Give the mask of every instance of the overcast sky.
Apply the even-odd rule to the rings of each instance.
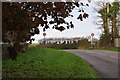
[[[67,29],[61,32],[57,30],[53,29],[52,28],[51,26],[49,29],[47,29],[45,33],[47,34],[46,37],[47,38],[60,38],[65,37],[69,38],[74,37],[86,37],[91,35],[91,33],[94,33],[95,35],[94,37],[99,39],[100,33],[101,35],[101,30],[97,28],[101,27],[99,26],[101,25],[96,25],[94,22],[98,20],[97,16],[98,14],[94,11],[94,7],[98,7],[96,6],[95,5],[95,1],[92,1],[92,3],[90,3],[90,6],[85,8],[86,13],[90,14],[89,15],[89,18],[82,20],[84,21],[77,20],[78,15],[80,14],[76,8],[71,14],[75,15],[74,16],[73,18],[67,18],[64,20],[69,21],[73,20],[72,21],[74,25],[74,29],[70,28],[72,29]],[[35,41],[32,42],[34,43],[38,43],[38,40],[42,38],[44,38],[43,35],[43,28],[41,27],[39,27],[40,30],[40,34],[38,35],[33,36],[34,39],[35,37]],[[111,0],[106,0],[109,1]]]

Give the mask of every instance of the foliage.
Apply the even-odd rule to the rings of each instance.
[[[45,30],[49,28],[50,25],[54,26],[52,28],[57,30],[62,31],[66,29],[63,25],[62,27],[61,24],[65,24],[67,27],[67,29],[71,28],[75,28],[71,20],[71,22],[67,22],[66,23],[65,18],[69,17],[73,17],[74,16],[70,14],[75,7],[78,7],[80,11],[81,10],[80,6],[88,6],[90,5],[86,4],[75,2],[3,2],[2,5],[2,32],[2,41],[4,42],[8,42],[13,44],[13,45],[17,44],[16,48],[14,45],[13,47],[18,49],[15,49],[16,54],[18,50],[20,50],[19,46],[20,46],[21,42],[22,44],[27,42],[28,40],[30,44],[36,39],[30,37],[36,35],[34,34],[39,34],[40,32],[38,28],[38,26],[43,27],[43,31],[47,31]],[[82,21],[84,17],[84,19],[88,18],[89,15],[82,9],[82,11],[79,16],[78,19]]]
[[[53,27],[52,28],[57,30],[62,31],[66,29],[65,26],[61,26],[60,24],[65,24],[67,27],[67,29],[71,28],[75,28],[71,20],[71,22],[66,22],[64,19],[67,17],[72,17],[74,16],[70,14],[75,7],[78,7],[80,11],[81,10],[80,6],[88,6],[88,4],[86,4],[75,2],[10,2],[3,2],[2,5],[2,14],[3,34],[3,41],[6,42],[8,37],[10,38],[9,42],[22,42],[30,41],[30,43],[35,39],[31,39],[31,36],[33,36],[40,33],[39,29],[36,27],[40,26],[43,27],[43,31],[47,31],[45,30],[49,28],[49,25],[53,25]],[[84,19],[88,18],[89,15],[82,9],[82,12],[83,14],[80,13],[80,16],[77,18],[80,19],[82,21],[84,17]],[[80,5],[81,4],[83,5]]]
[[[100,16],[103,22],[102,27],[104,30],[103,34],[104,33],[105,34],[109,34],[109,27],[107,18],[109,18],[106,16],[109,16],[105,14],[107,14],[107,5],[106,5],[97,12],[102,15]]]
[[[2,77],[5,78],[99,78],[99,77],[95,71],[90,66],[88,63],[79,57],[71,53],[59,50],[44,48],[30,48],[27,52],[19,56],[18,57],[17,61],[7,60],[3,60],[2,71]]]
[[[81,40],[76,44],[78,44],[78,48],[81,49],[85,49],[90,47],[91,45],[91,41],[90,43],[87,39],[83,39]]]
[[[55,44],[57,43],[51,44],[40,44],[39,47],[49,48],[62,49],[79,49],[77,48],[82,49],[89,48],[90,46],[90,41],[89,43],[87,39],[83,39],[81,40],[77,41],[79,42],[67,43],[66,45],[64,41],[63,44]]]
[[[104,44],[104,47],[109,45],[110,46],[114,46],[112,47],[116,46],[114,44],[115,38],[119,37],[119,33],[117,32],[119,32],[118,27],[116,24],[117,24],[117,17],[119,9],[119,2],[113,2],[112,5],[109,3],[108,3],[102,8],[97,12],[100,14],[101,14],[101,18],[103,21],[103,22],[102,26],[104,30],[103,34],[106,34],[101,36],[101,40],[102,40],[104,41],[100,41],[100,45],[103,46]],[[110,22],[108,22],[108,18],[111,22],[112,26],[112,28],[110,28]],[[108,8],[106,7],[109,7],[109,13],[107,10]],[[105,38],[106,36],[106,40]]]
[[[99,46],[104,48],[105,47],[111,47],[110,43],[111,39],[111,38],[110,34],[102,34],[100,38],[99,44],[101,45]]]
[[[114,5],[110,7],[110,13],[107,14],[110,14],[110,19],[116,18],[118,14],[119,8],[119,2],[113,2],[112,5]]]
[[[35,47],[40,44],[38,43],[33,43],[28,45],[30,46],[28,47]]]
[[[77,46],[74,44],[60,44],[53,43],[49,44],[40,44],[39,47],[42,48],[48,48],[61,49],[77,49]]]
[[[120,53],[120,47],[112,47],[110,48],[105,48],[104,50],[116,51],[119,51]]]
[[[110,16],[110,18],[112,22],[112,31],[111,32],[113,45],[116,37],[117,38],[120,37],[119,35],[119,31],[118,27],[120,27],[116,24],[118,23],[119,25],[119,19],[118,21],[117,17],[119,14],[118,15],[119,11],[119,2],[114,2],[112,7],[110,7],[111,18]],[[114,45],[113,46],[114,48]]]

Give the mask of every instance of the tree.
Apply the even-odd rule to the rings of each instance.
[[[106,16],[107,12],[107,5],[104,6],[104,7],[99,10],[98,11],[99,15],[100,14],[102,15],[100,16],[102,20],[103,23],[102,26],[104,30],[105,35],[106,34],[109,34],[109,28],[107,18],[109,17]],[[103,2],[103,4],[104,4],[104,3]]]
[[[104,32],[102,34],[100,38],[100,42],[99,42],[101,47],[108,47],[110,44],[110,39],[111,41],[110,36],[110,31],[109,33],[110,29],[108,24],[109,24],[108,20],[108,16],[106,16],[107,14],[107,6],[108,2],[105,6],[106,7],[104,7],[97,12],[101,14],[101,18],[103,22],[102,26],[104,30]]]
[[[45,30],[49,28],[49,25],[53,24],[53,27],[51,28],[62,31],[66,29],[65,26],[60,26],[60,24],[65,24],[70,28],[74,28],[72,21],[70,23],[65,21],[64,19],[69,16],[73,17],[74,16],[70,14],[75,7],[80,7],[80,3],[82,7],[83,6],[88,6],[88,4],[86,4],[75,2],[45,2],[47,3],[41,2],[11,2],[13,3],[7,2],[3,2],[2,5],[2,10],[3,28],[3,40],[4,42],[7,36],[11,37],[11,41],[14,42],[23,42],[30,41],[31,43],[31,36],[34,36],[35,34],[39,34],[40,31],[39,30],[37,27],[39,26],[43,27],[43,31],[47,31]],[[78,19],[80,19],[82,21],[84,17],[86,19],[88,16],[89,15],[84,12],[83,16],[81,13],[78,17]],[[79,12],[81,10],[80,8]],[[33,38],[32,40],[34,40]]]
[[[100,44],[100,47],[104,48],[109,47],[111,47],[111,39],[110,34],[102,34],[100,38],[99,44],[100,42],[99,46]]]
[[[100,39],[101,40],[103,40],[99,42],[103,42],[101,43],[99,43],[103,45],[103,43],[106,43],[104,42],[108,43],[106,41],[106,37],[107,39],[107,41],[111,43],[107,44],[105,44],[104,46],[109,45],[114,46],[114,42],[116,37],[118,37],[118,28],[116,27],[119,27],[115,24],[117,24],[117,17],[119,9],[119,3],[117,2],[113,2],[112,4],[108,3],[107,2],[105,6],[104,6],[99,10],[98,11],[99,15],[100,14],[102,15],[100,16],[103,22],[102,26],[104,30],[104,31]],[[111,30],[110,26],[110,20],[112,25],[111,27],[113,28]],[[104,37],[105,39],[103,39]],[[109,40],[111,41],[108,41]]]
[[[112,28],[111,32],[112,42],[111,41],[113,47],[114,45],[115,38],[117,38],[119,33],[118,34],[119,30],[118,32],[117,19],[117,17],[119,9],[119,2],[114,2],[113,2],[111,7],[110,5],[110,11],[111,12],[107,13],[107,15],[110,19],[112,24]]]
[[[2,22],[3,26],[2,31],[3,31],[2,38],[3,40],[1,41],[6,42],[12,43],[16,45],[17,45],[16,49],[20,49],[20,43],[25,43],[26,41],[30,41],[31,44],[34,39],[30,37],[40,33],[39,29],[36,27],[40,26],[43,27],[43,31],[47,31],[45,30],[49,28],[49,25],[53,25],[53,27],[52,28],[57,30],[62,31],[69,28],[74,28],[72,21],[70,22],[66,22],[64,19],[67,17],[72,17],[74,16],[70,14],[75,7],[85,6],[89,6],[88,4],[84,4],[81,2],[82,3],[76,2],[3,2],[2,5]],[[80,14],[77,19],[83,21],[83,17],[84,19],[88,18],[89,15],[88,14],[84,12],[84,10],[80,8],[79,11],[80,12],[82,11],[83,14]],[[68,27],[62,26],[60,24],[64,24]]]

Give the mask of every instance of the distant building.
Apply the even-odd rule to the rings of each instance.
[[[62,44],[62,43],[66,44],[70,43],[77,42],[82,39],[86,39],[83,37],[76,37],[74,38],[49,38],[41,39],[40,38],[39,43],[47,43],[45,44],[49,43],[53,43]]]

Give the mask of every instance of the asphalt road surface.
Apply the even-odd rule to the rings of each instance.
[[[118,78],[118,54],[120,54],[120,52],[111,51],[103,50],[63,50],[69,52],[70,52],[78,56],[79,56],[85,60],[97,71],[101,78]]]

